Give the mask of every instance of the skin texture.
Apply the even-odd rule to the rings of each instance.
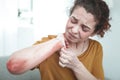
[[[15,74],[20,74],[25,72],[33,68],[39,64],[51,55],[56,51],[60,49],[60,48],[64,46],[63,45],[62,41],[61,41],[57,39],[53,39],[49,41],[41,44],[37,45],[22,49],[22,50],[17,51],[12,54],[7,63],[7,68],[10,73]]]
[[[88,39],[90,35],[91,36],[92,36],[95,28],[96,23],[94,19],[94,16],[91,14],[86,12],[84,8],[82,7],[77,7],[71,15],[69,19],[68,20],[66,27],[66,32],[65,33],[67,40],[68,40],[73,43],[83,42],[84,41]]]
[[[25,67],[20,65],[22,65],[26,64],[26,61],[21,60],[17,61],[14,60],[14,58],[10,60],[7,64],[8,66],[7,67],[9,71],[10,72],[14,74],[16,73],[17,75],[16,71],[17,72],[21,73],[21,71],[19,71],[25,69],[23,68]],[[22,67],[19,67],[17,66],[20,66]],[[14,63],[14,67],[13,65]]]

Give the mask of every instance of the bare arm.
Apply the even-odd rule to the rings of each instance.
[[[63,48],[63,45],[61,41],[55,38],[54,39],[47,41],[47,42],[36,45],[26,48],[23,49],[15,52],[11,55],[7,63],[7,67],[9,72],[13,74],[20,74],[25,72],[33,68],[37,65],[39,64],[51,55],[56,51],[60,49],[62,46]]]
[[[98,79],[89,72],[84,66],[81,62],[79,62],[76,67],[73,68],[73,71],[77,79],[78,80],[101,80],[99,79]]]

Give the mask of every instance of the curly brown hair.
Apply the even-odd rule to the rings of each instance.
[[[74,3],[75,4],[71,7],[70,11],[70,15],[71,15],[76,7],[81,6],[79,7],[84,7],[87,12],[92,14],[93,15],[94,15],[95,20],[97,23],[95,27],[94,33],[95,33],[101,37],[104,37],[105,32],[109,30],[111,26],[109,22],[110,18],[109,17],[110,11],[108,5],[102,0],[75,0]]]

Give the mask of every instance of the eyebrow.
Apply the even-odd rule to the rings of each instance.
[[[79,21],[79,19],[78,19],[74,16],[70,16],[77,21]]]
[[[91,28],[84,24],[83,23],[84,26],[90,30],[91,30]]]

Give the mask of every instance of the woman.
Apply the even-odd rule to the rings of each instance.
[[[40,71],[41,76],[41,80],[104,80],[104,73],[103,69],[102,62],[103,53],[101,44],[98,41],[90,39],[89,37],[91,37],[95,35],[100,35],[98,36],[103,37],[105,32],[110,29],[109,18],[109,9],[105,2],[101,0],[75,0],[73,7],[70,10],[70,16],[66,25],[66,28],[65,33],[62,34],[57,36],[51,35],[42,39],[41,41],[36,42],[33,46],[17,51],[13,54],[11,56],[9,60],[8,59],[7,67],[9,71],[13,74],[20,74],[34,68],[38,68]]]

